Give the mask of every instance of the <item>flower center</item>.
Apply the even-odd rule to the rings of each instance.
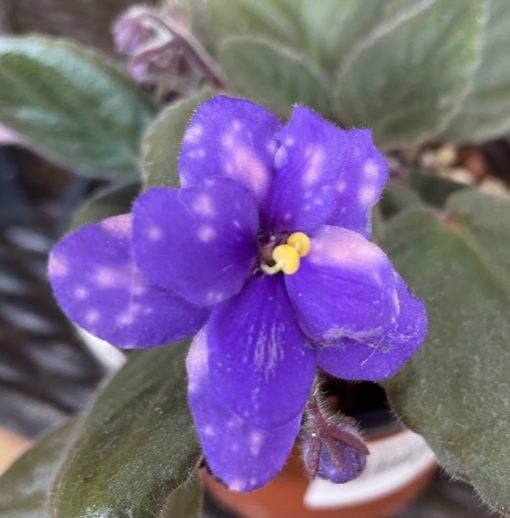
[[[289,236],[286,243],[276,246],[272,251],[271,257],[275,264],[271,266],[264,263],[261,264],[261,268],[264,273],[271,275],[275,274],[281,271],[285,274],[291,275],[298,271],[300,264],[300,258],[306,256],[310,251],[310,239],[304,232],[295,232]]]

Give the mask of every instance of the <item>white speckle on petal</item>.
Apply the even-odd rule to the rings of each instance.
[[[186,359],[186,364],[188,372],[188,391],[191,393],[195,393],[200,390],[204,377],[206,377],[208,373],[208,357],[206,339],[206,329],[202,328],[197,334],[194,339]]]
[[[367,206],[372,204],[376,201],[377,197],[377,189],[373,186],[367,186],[360,189],[359,195],[359,201],[362,206]]]
[[[234,442],[231,447],[232,452],[238,452],[240,449],[239,443],[235,442]]]
[[[69,266],[67,260],[60,256],[56,254],[52,254],[50,257],[48,269],[50,276],[55,277],[61,277],[66,276],[69,272]]]
[[[400,298],[396,289],[394,289],[393,292],[392,296],[395,306],[397,309],[398,313],[400,313]]]
[[[278,148],[279,149],[275,152],[274,159],[275,167],[278,169],[282,167],[286,161],[287,159],[288,154],[287,149],[283,146],[282,146]]]
[[[132,230],[132,219],[131,215],[122,215],[118,216],[111,217],[101,222],[101,227],[106,231],[114,235],[122,235],[126,236],[131,234]]]
[[[221,141],[222,145],[227,149],[232,149],[234,146],[234,136],[230,133],[226,133],[222,135]]]
[[[116,324],[120,326],[124,326],[132,324],[134,320],[134,316],[133,312],[128,310],[117,315],[116,320]]]
[[[236,219],[232,221],[232,225],[236,228],[241,228],[241,224],[239,220]]]
[[[190,180],[188,176],[188,173],[185,169],[181,168],[179,178],[180,176],[180,184],[181,188],[184,188],[189,186],[190,182]]]
[[[118,285],[120,280],[118,271],[113,269],[109,267],[99,266],[96,270],[93,277],[96,284],[101,287],[106,288],[114,287]]]
[[[245,146],[238,146],[232,152],[232,169],[230,172],[226,166],[227,171],[230,176],[240,181],[246,186],[260,199],[265,195],[270,181],[270,176],[268,171],[264,164],[254,152]]]
[[[85,321],[87,325],[92,325],[98,322],[100,318],[100,314],[97,310],[93,309],[89,309],[85,315]]]
[[[237,132],[241,131],[242,127],[242,124],[240,120],[236,119],[235,118],[232,122],[231,126],[233,131],[236,132]]]
[[[194,149],[187,152],[187,157],[191,159],[196,159],[205,157],[205,150],[201,148],[196,148],[198,149]]]
[[[85,288],[81,286],[79,286],[75,288],[74,293],[74,298],[78,300],[83,300],[87,298],[89,294],[89,291]]]
[[[346,182],[344,180],[340,180],[335,183],[335,190],[339,193],[343,193],[345,190],[347,186]]]
[[[191,207],[194,212],[199,215],[205,217],[214,217],[216,214],[216,212],[212,198],[206,194],[201,194],[196,197],[193,202]]]
[[[320,265],[328,265],[346,267],[356,269],[368,269],[370,270],[386,260],[384,253],[375,245],[366,240],[360,235],[353,232],[333,227],[323,227],[313,239],[312,237],[311,252],[308,258],[312,263]]]
[[[235,417],[230,418],[227,423],[227,428],[231,429],[236,428],[238,428],[242,426],[243,422],[241,418],[237,416],[233,416]]]
[[[278,143],[275,140],[271,139],[266,144],[266,148],[268,152],[270,155],[274,155],[275,154],[278,147]]]
[[[185,133],[183,138],[184,142],[189,143],[197,143],[201,138],[203,134],[203,127],[199,124],[195,124],[187,129]]]
[[[147,229],[147,236],[150,241],[159,241],[163,236],[163,232],[162,230],[159,226],[153,225]]]
[[[223,293],[218,291],[211,290],[206,294],[206,298],[209,303],[218,303],[222,301],[223,299]]]
[[[377,179],[379,171],[379,168],[377,164],[374,160],[370,159],[369,159],[365,162],[364,167],[364,171],[367,179],[373,180]]]
[[[146,292],[147,294],[148,286],[147,284],[140,275],[137,275],[135,279],[132,289],[134,295],[140,296],[145,294]]]
[[[217,235],[216,231],[212,226],[208,225],[201,225],[197,230],[197,236],[200,241],[206,243],[213,241],[216,237]]]
[[[291,212],[286,212],[283,216],[283,220],[286,222],[290,222],[292,220],[293,216]]]
[[[209,424],[205,426],[203,430],[205,435],[212,437],[216,435],[216,433],[213,426]]]
[[[286,137],[284,140],[284,144],[289,147],[292,147],[295,143],[295,139],[292,137]]]
[[[322,174],[323,166],[325,158],[325,153],[322,147],[318,146],[308,146],[307,150],[305,151],[305,155],[309,157],[305,171],[302,178],[302,182],[304,186],[310,186],[317,182]]]
[[[245,490],[247,485],[246,480],[239,478],[237,478],[228,484],[229,489],[233,491],[241,492]]]
[[[251,431],[249,438],[250,452],[252,456],[257,457],[260,453],[261,447],[264,440],[264,436],[262,432],[258,430]]]

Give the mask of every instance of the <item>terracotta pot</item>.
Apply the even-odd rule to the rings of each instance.
[[[433,454],[421,437],[407,430],[400,429],[396,431],[369,435],[368,444],[371,454],[368,459],[367,468],[361,477],[344,485],[337,485],[320,480],[310,482],[307,478],[302,465],[299,449],[295,449],[283,471],[270,483],[260,490],[247,494],[230,492],[204,471],[203,475],[206,488],[219,504],[246,518],[375,518],[392,516],[418,495],[427,485],[434,475],[436,465]]]

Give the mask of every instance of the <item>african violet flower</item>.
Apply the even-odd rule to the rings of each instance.
[[[188,355],[189,402],[207,462],[214,473],[233,490],[248,491],[263,486],[282,468],[298,433],[304,409],[317,367],[344,380],[380,380],[395,373],[420,345],[427,329],[423,304],[412,295],[382,250],[369,241],[371,208],[379,198],[387,177],[387,167],[368,130],[342,131],[305,107],[296,106],[287,125],[260,106],[249,101],[218,96],[199,106],[185,134],[179,162],[181,188],[151,188],[137,198],[131,215],[119,215],[77,230],[56,245],[50,257],[49,272],[55,295],[67,315],[78,325],[121,348],[147,348],[197,334]]]

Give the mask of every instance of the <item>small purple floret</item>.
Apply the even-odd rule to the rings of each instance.
[[[308,475],[311,479],[318,477],[336,483],[344,483],[358,477],[365,468],[367,456],[369,452],[358,430],[355,422],[350,418],[338,413],[334,413],[323,408],[319,405],[318,394],[313,394],[307,406],[306,416],[303,433],[303,461]]]
[[[250,491],[263,486],[280,471],[296,439],[317,366],[335,377],[358,380],[380,380],[394,374],[423,343],[427,327],[425,307],[410,291],[383,251],[369,240],[371,212],[387,180],[387,167],[368,130],[341,130],[305,107],[297,106],[286,125],[266,109],[250,101],[218,96],[199,106],[184,135],[179,162],[181,189],[151,188],[137,198],[132,213],[81,228],[60,240],[51,254],[49,272],[55,295],[70,320],[119,347],[145,348],[196,335],[187,363],[189,378],[189,402],[206,459],[214,474],[233,490]],[[305,435],[305,461],[309,472],[339,483],[356,477],[365,466],[366,451],[353,423],[343,420],[330,427],[327,435]]]

